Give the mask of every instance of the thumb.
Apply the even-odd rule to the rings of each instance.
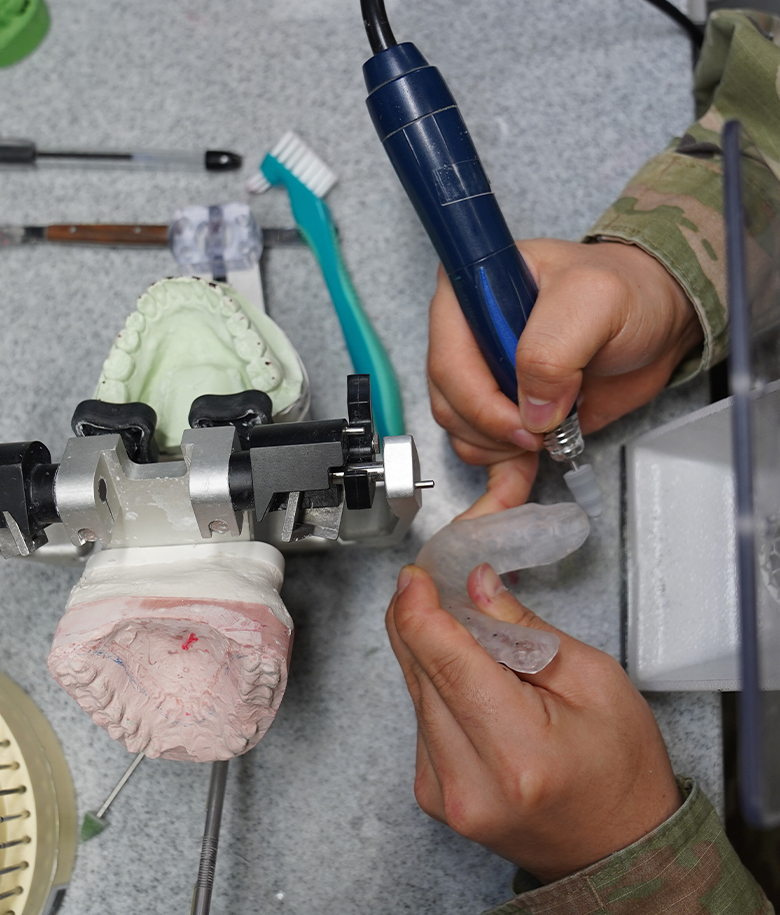
[[[473,569],[468,578],[467,585],[469,595],[477,608],[488,615],[503,621],[554,633],[560,637],[563,633],[537,616],[534,612],[519,602],[508,590],[490,564],[486,562]]]
[[[519,678],[549,691],[563,698],[575,698],[589,695],[593,683],[598,681],[605,661],[612,661],[608,656],[552,626],[518,601],[506,588],[497,574],[487,562],[472,570],[468,580],[469,595],[478,609],[489,615],[507,622],[520,624],[526,627],[545,631],[556,634],[560,643],[557,655],[540,671],[534,674],[516,674]]]
[[[606,285],[603,277],[594,270],[574,269],[565,259],[567,251],[562,252],[555,246],[532,242],[523,244],[522,252],[539,285],[539,295],[516,348],[516,366],[522,427],[536,433],[548,431],[559,425],[568,414],[577,396],[582,383],[582,371],[614,334],[612,304],[615,294],[613,289],[600,288]]]

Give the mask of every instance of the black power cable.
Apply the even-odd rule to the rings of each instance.
[[[646,0],[667,15],[688,32],[688,34],[697,51],[702,47],[704,36],[704,31],[703,27],[695,23],[668,0]]]
[[[361,10],[372,53],[376,54],[397,44],[388,20],[383,0],[361,0]],[[646,0],[671,18],[687,32],[697,51],[701,48],[704,36],[704,29],[684,14],[668,0]]]
[[[376,54],[398,44],[394,36],[388,20],[383,0],[361,0],[361,10],[372,53]]]

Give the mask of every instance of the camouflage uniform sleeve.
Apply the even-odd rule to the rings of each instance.
[[[725,248],[722,203],[720,137],[724,122],[737,117],[769,166],[758,177],[755,202],[771,198],[774,212],[780,212],[780,132],[780,17],[749,11],[722,10],[711,15],[695,77],[696,121],[682,138],[675,138],[665,151],[648,162],[631,181],[620,197],[593,226],[583,241],[617,241],[638,245],[662,263],[680,283],[696,309],[704,330],[703,351],[691,354],[677,370],[672,382],[683,381],[725,356],[727,339]]]
[[[554,883],[524,893],[483,915],[772,915],[774,909],[737,856],[727,839],[718,816],[697,784],[688,779],[677,778],[685,802],[676,813],[654,831],[629,847],[586,869]]]

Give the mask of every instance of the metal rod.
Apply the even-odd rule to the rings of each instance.
[[[29,811],[24,811],[18,814],[6,815],[0,816],[0,824],[13,820],[29,816]]]
[[[4,875],[18,870],[28,869],[29,865],[27,861],[22,861],[20,863],[2,868],[0,868],[0,875]]]
[[[28,844],[31,842],[31,838],[28,836],[23,837],[23,838],[15,840],[11,840],[0,844],[0,850],[1,850],[23,844]]]
[[[96,817],[100,819],[140,763],[143,759],[145,755],[144,750],[137,755],[120,780],[97,812]]]
[[[221,760],[213,763],[209,788],[206,817],[199,868],[194,890],[191,915],[209,915],[219,838],[228,767],[229,760]]]

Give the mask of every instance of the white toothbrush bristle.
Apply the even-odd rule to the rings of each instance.
[[[299,136],[292,131],[287,131],[270,153],[275,158],[318,197],[323,198],[337,181],[337,175],[306,144]]]
[[[265,177],[260,170],[246,182],[246,189],[249,194],[259,194],[263,193],[269,189],[271,185]]]

